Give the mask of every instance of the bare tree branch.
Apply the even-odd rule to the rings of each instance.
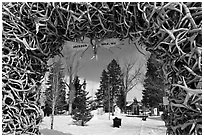
[[[65,82],[67,86],[69,89],[69,112],[71,115],[72,111],[72,104],[74,100],[75,97],[74,97],[76,90],[75,92],[75,88],[73,84],[74,83],[74,79],[77,75],[78,71],[83,67],[79,68],[80,64],[80,62],[77,55],[78,55],[78,52],[73,53],[75,54],[69,53],[71,54],[67,54],[69,55],[65,57],[66,61],[65,61],[67,73],[69,78],[69,83]]]
[[[139,52],[140,53],[145,56],[147,55],[141,51],[138,46],[142,47],[142,46],[139,42],[139,40],[136,40],[134,43],[134,44],[136,48]]]
[[[124,65],[122,70],[123,72],[124,91],[125,99],[124,98],[125,103],[124,101],[125,107],[124,106],[125,110],[126,113],[126,101],[127,93],[133,89],[139,82],[140,77],[141,79],[142,71],[142,67],[144,66],[139,64],[139,65],[136,64],[137,60],[132,61],[128,60],[126,61],[124,61]]]
[[[55,57],[53,61],[54,65],[53,70],[53,74],[54,76],[52,80],[53,80],[53,85],[52,100],[52,107],[51,122],[51,129],[53,129],[54,119],[55,108],[57,101],[57,97],[58,99],[60,89],[59,86],[59,80],[60,64],[61,62],[60,57],[58,61],[55,61]]]
[[[128,88],[127,93],[135,87],[138,83],[136,83],[134,84]]]
[[[137,68],[133,68],[136,66],[136,61],[125,61],[125,63],[123,69],[123,74],[124,84],[126,91],[124,92],[126,92],[130,91],[133,87],[137,85],[139,81],[138,81],[142,74],[142,65],[138,65],[138,67]],[[135,72],[132,72],[133,71]]]

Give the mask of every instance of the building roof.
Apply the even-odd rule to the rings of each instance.
[[[126,104],[127,107],[132,105],[133,101],[129,102],[128,102],[127,106]]]
[[[133,105],[135,103],[132,101],[128,101],[127,106],[126,104],[127,107]],[[140,102],[138,102],[137,105],[142,106],[142,103]]]

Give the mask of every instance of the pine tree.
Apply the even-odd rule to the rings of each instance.
[[[121,69],[119,65],[115,59],[114,59],[110,62],[112,63],[109,63],[107,67],[108,83],[109,90],[105,91],[107,92],[111,92],[106,94],[110,94],[110,102],[111,106],[112,114],[114,113],[114,108],[113,108],[114,106],[112,105],[116,104],[120,109],[123,109],[123,105],[124,106],[121,101],[122,101],[124,97],[123,84],[122,74]]]
[[[96,95],[95,93],[97,99],[96,100],[99,106],[103,105],[105,110],[108,110],[108,103],[107,105],[108,101],[108,95],[104,94],[108,92],[105,91],[108,91],[108,76],[106,70],[103,70],[102,72],[102,76],[100,78],[100,90],[99,88],[97,93],[96,91]]]
[[[78,77],[76,77],[75,83],[74,83],[76,91],[76,94],[75,99],[73,103],[73,113],[72,118],[78,122],[79,121],[81,121],[81,126],[84,126],[86,122],[88,122],[92,117],[92,116],[90,112],[91,110],[91,106],[89,102],[90,97],[87,97],[88,93],[85,89],[86,89],[86,81],[84,80],[83,84],[80,84],[80,81]]]
[[[161,63],[157,61],[155,56],[152,54],[148,60],[147,65],[147,71],[145,77],[146,77],[144,81],[144,88],[145,88],[142,93],[143,95],[142,103],[147,107],[158,107],[159,103],[162,103],[162,101],[164,94],[164,90],[165,86],[164,82],[165,82],[161,67]]]

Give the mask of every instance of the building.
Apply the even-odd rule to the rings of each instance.
[[[127,106],[126,104],[127,114],[130,115],[140,115],[141,114],[143,110],[142,109],[142,103],[137,101],[135,98],[134,101],[128,101]]]

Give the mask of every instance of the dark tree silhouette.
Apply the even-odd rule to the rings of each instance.
[[[98,102],[103,102],[104,108],[106,112],[108,111],[112,111],[112,114],[114,114],[114,105],[116,105],[120,107],[120,109],[123,109],[124,105],[124,100],[123,79],[121,69],[119,65],[115,59],[114,59],[108,64],[107,69],[108,70],[103,70],[100,83],[100,88],[96,94],[96,95]]]
[[[102,76],[100,78],[100,89],[98,89],[98,90],[95,95],[96,95],[96,99],[97,97],[96,101],[98,105],[99,106],[103,106],[104,108],[104,110],[108,110],[108,106],[107,104],[108,100],[108,96],[106,91],[108,91],[108,76],[106,70],[103,70],[102,72]]]
[[[144,106],[152,108],[153,107],[158,107],[159,103],[162,103],[163,95],[164,97],[165,83],[165,79],[163,75],[161,67],[161,63],[157,61],[154,55],[152,53],[148,60],[147,65],[147,71],[145,75],[144,86],[145,89],[144,89],[142,93],[143,95],[142,104],[143,102]]]
[[[89,121],[92,117],[91,113],[90,112],[91,110],[90,97],[87,97],[88,93],[86,90],[86,81],[84,80],[83,84],[80,84],[80,81],[78,77],[76,77],[74,81],[75,81],[74,86],[75,86],[76,92],[75,98],[73,103],[73,107],[72,118],[78,122],[82,122],[79,124],[82,126],[86,125],[84,124]]]

